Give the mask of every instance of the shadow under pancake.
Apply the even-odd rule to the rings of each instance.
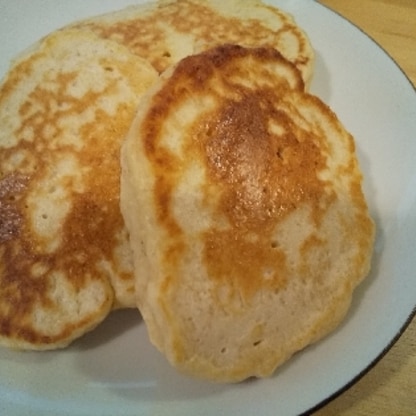
[[[86,350],[94,349],[110,342],[114,339],[120,337],[124,333],[133,330],[141,324],[142,318],[140,314],[136,308],[132,309],[122,309],[113,311],[107,316],[103,322],[99,324],[96,328],[74,342],[70,348],[79,349],[81,354]]]
[[[226,387],[211,383],[197,380],[181,374],[169,364],[165,357],[151,344],[147,334],[146,328],[137,310],[121,310],[112,313],[99,327],[75,343],[72,347],[79,350],[79,354],[75,354],[75,363],[77,370],[87,376],[90,381],[88,387],[110,390],[113,393],[133,401],[145,400],[152,401],[166,401],[182,399],[189,399],[222,392]]]

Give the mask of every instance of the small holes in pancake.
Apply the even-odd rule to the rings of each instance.
[[[272,240],[274,241],[271,241],[270,246],[273,250],[274,249],[278,248],[279,245],[277,241],[276,240]]]

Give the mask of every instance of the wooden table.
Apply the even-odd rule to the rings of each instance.
[[[349,389],[321,409],[314,413],[314,416],[383,416],[405,416],[416,415],[416,319],[415,317],[403,334],[393,347],[368,373]],[[416,86],[416,0],[320,0],[321,3],[336,11],[358,26],[380,44],[396,61]]]

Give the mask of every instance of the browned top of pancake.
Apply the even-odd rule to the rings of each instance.
[[[119,207],[120,143],[129,126],[141,93],[156,75],[152,68],[119,45],[84,32],[68,31],[51,35],[12,68],[0,90],[0,117],[3,124],[3,133],[0,140],[0,337],[13,345],[52,346],[69,340],[104,318],[115,301],[112,283],[117,282],[127,290],[134,291],[131,264],[123,258],[128,241]],[[46,320],[55,321],[54,325],[47,324]],[[90,298],[85,294],[90,289]]]
[[[89,27],[102,36],[122,43],[139,55],[148,59],[157,70],[161,72],[185,56],[226,43],[231,43],[246,46],[269,46],[277,49],[301,70],[305,81],[309,80],[312,74],[314,57],[313,50],[306,35],[296,24],[290,15],[274,7],[266,5],[259,1],[210,1],[178,0],[176,1],[161,1],[130,8],[86,21],[78,26]]]
[[[172,244],[166,254],[168,262],[172,263],[184,244],[181,229],[174,215],[173,196],[182,172],[197,160],[204,168],[207,181],[204,190],[205,198],[219,198],[214,216],[225,220],[230,225],[221,229],[217,224],[204,233],[204,258],[210,277],[226,281],[231,274],[240,280],[236,284],[246,293],[253,292],[260,285],[280,286],[285,274],[285,257],[272,241],[277,222],[304,203],[312,204],[317,216],[324,207],[324,201],[330,202],[334,196],[318,174],[326,167],[325,138],[294,125],[292,118],[278,108],[277,99],[288,87],[302,91],[303,84],[296,70],[273,49],[262,48],[247,50],[231,44],[188,58],[180,63],[159,92],[152,99],[151,109],[142,127],[146,153],[157,178],[154,190],[158,219],[168,231]],[[208,109],[188,128],[183,130],[180,159],[161,142],[165,127],[164,121],[174,118],[177,110],[189,98],[190,90],[195,97],[209,95],[214,97],[215,103],[212,110]],[[263,279],[262,269],[280,269],[271,279]],[[266,73],[277,67],[283,77],[269,80]],[[241,81],[247,76],[247,87]],[[256,85],[256,70],[257,79],[262,85]]]

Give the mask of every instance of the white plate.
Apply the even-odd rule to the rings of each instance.
[[[170,367],[148,342],[144,326],[136,311],[122,311],[115,313],[97,329],[63,351],[36,353],[21,353],[0,349],[0,414],[5,415],[141,415],[145,414],[170,415],[253,415],[294,415],[309,411],[328,400],[356,379],[382,355],[398,336],[413,313],[416,297],[414,244],[416,240],[416,94],[411,84],[393,61],[372,40],[344,19],[318,4],[307,0],[282,0],[275,3],[293,14],[309,35],[317,53],[316,75],[311,89],[329,104],[356,138],[358,154],[365,177],[365,190],[372,213],[377,222],[378,232],[373,268],[370,276],[358,290],[346,320],[332,335],[300,353],[278,370],[273,378],[225,386],[196,381],[180,375]],[[51,0],[0,0],[0,74],[4,74],[10,58],[44,34],[75,19],[123,7],[134,0],[74,0],[70,2]]]

